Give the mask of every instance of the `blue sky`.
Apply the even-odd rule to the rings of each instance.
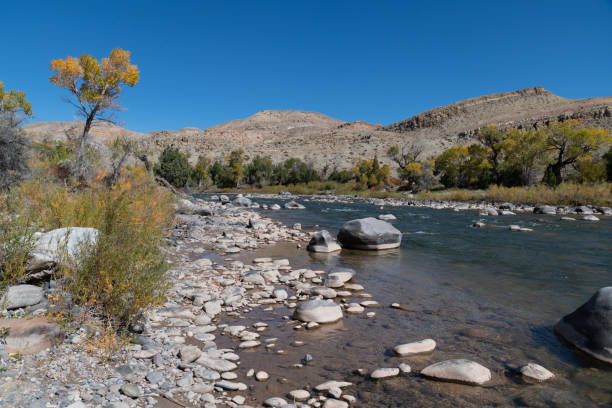
[[[36,1],[24,2],[1,0],[3,41],[0,51],[0,78],[8,88],[24,90],[32,103],[37,121],[75,119],[74,108],[62,102],[63,91],[48,83],[50,60],[88,53],[101,59],[116,47],[128,49],[142,73],[139,85],[125,90],[121,100],[126,110],[117,116],[125,127],[142,132],[191,126],[204,128],[266,109],[296,109],[317,111],[345,121],[362,120],[386,125],[431,108],[470,97],[540,85],[561,96],[576,98],[612,95],[612,0],[550,1],[286,1],[111,1]]]

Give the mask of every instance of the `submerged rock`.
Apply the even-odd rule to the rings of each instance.
[[[377,217],[380,220],[386,221],[397,220],[397,217],[392,214],[382,214]]]
[[[427,367],[420,372],[423,376],[439,380],[463,383],[471,385],[481,385],[491,380],[491,374],[489,369],[475,362],[465,359],[454,359],[436,363]]]
[[[525,377],[530,380],[540,381],[545,381],[554,377],[554,374],[545,368],[540,365],[533,363],[529,363],[520,368],[521,374]]]
[[[344,247],[348,248],[368,250],[378,250],[383,249],[396,248],[400,246],[402,235],[400,231],[387,222],[368,217],[366,218],[349,221],[342,226],[338,234],[338,240]]]
[[[351,280],[355,274],[355,271],[349,268],[334,268],[328,275],[325,283],[327,287],[334,288],[338,288],[343,286],[347,282]]]
[[[327,230],[322,230],[316,232],[311,239],[307,247],[307,250],[313,252],[321,252],[326,253],[333,252],[341,250],[341,247]]]
[[[424,353],[432,352],[436,346],[436,342],[432,339],[425,339],[420,341],[399,345],[394,348],[395,353],[400,356],[406,356]]]
[[[337,304],[331,301],[325,300],[312,300],[299,303],[294,313],[294,318],[298,320],[306,322],[327,323],[334,322],[341,319],[343,316],[341,307]]]
[[[370,376],[374,379],[379,379],[383,378],[396,376],[400,374],[400,369],[398,368],[392,367],[394,368],[379,368],[373,371]]]
[[[572,313],[562,318],[554,327],[555,333],[572,345],[595,358],[612,364],[612,286],[608,286],[600,289],[584,304]]]

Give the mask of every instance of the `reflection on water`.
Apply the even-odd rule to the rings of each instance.
[[[287,378],[288,383],[272,382],[255,385],[256,396],[282,395],[295,388],[333,378],[344,378],[357,384],[352,391],[363,406],[392,407],[417,406],[536,406],[549,407],[582,406],[610,406],[612,402],[612,369],[560,344],[551,329],[557,320],[584,302],[600,287],[612,285],[612,219],[603,217],[600,223],[558,221],[558,217],[527,215],[480,218],[476,213],[401,207],[380,209],[372,205],[305,202],[306,211],[260,211],[288,224],[299,222],[306,229],[327,228],[333,235],[345,221],[356,218],[393,212],[398,218],[393,224],[404,233],[401,249],[382,252],[343,251],[339,254],[311,254],[286,243],[243,255],[245,259],[265,255],[290,258],[294,268],[305,266],[317,269],[329,269],[333,266],[347,266],[357,270],[356,280],[381,304],[374,319],[363,316],[345,316],[341,326],[312,331],[295,331],[280,318],[291,312],[278,306],[273,313],[258,312],[250,319],[271,319],[268,336],[279,337],[279,346],[288,352],[284,356],[260,350],[241,354],[244,370],[254,366]],[[354,374],[354,369],[393,366],[405,361],[417,371],[436,361],[460,357],[473,359],[492,369],[494,380],[482,388],[428,381],[413,375],[375,382]],[[399,359],[390,351],[395,345],[425,338],[434,338],[439,345],[432,355]],[[552,382],[533,385],[525,384],[513,370],[528,361],[540,363],[558,375]],[[307,352],[313,355],[314,361],[302,369],[291,369]],[[507,230],[510,223],[532,228],[534,232],[520,233]],[[306,342],[305,346],[295,349],[288,344],[296,337]],[[487,223],[488,228],[478,229],[470,227],[477,219]],[[392,309],[387,306],[394,301],[406,306],[405,310]],[[257,200],[261,203],[281,202],[272,200]],[[270,358],[262,358],[262,353],[270,354]]]

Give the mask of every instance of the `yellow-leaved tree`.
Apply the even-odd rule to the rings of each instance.
[[[68,57],[51,61],[50,67],[53,74],[50,78],[50,82],[59,87],[67,90],[70,95],[68,102],[75,106],[85,122],[73,171],[75,176],[82,179],[86,178],[86,173],[88,165],[85,153],[90,130],[95,121],[113,122],[113,112],[121,109],[118,99],[124,86],[134,87],[139,82],[139,71],[136,65],[131,64],[129,51],[117,48],[112,50],[109,56],[99,61],[90,55],[82,54],[80,58]]]

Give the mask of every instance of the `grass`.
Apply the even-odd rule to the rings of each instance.
[[[360,188],[356,182],[341,183],[330,181],[315,181],[304,184],[265,186],[260,188],[252,187],[230,188],[209,190],[209,192],[224,193],[245,193],[276,194],[285,191],[298,195],[307,195],[326,194],[329,192],[336,195],[355,195],[363,197],[384,198],[395,198],[406,197],[405,193]]]
[[[414,195],[414,199],[422,200],[474,202],[508,202],[533,205],[541,204],[574,206],[583,205],[591,205],[612,206],[612,183],[581,184],[573,183],[563,183],[555,188],[544,185],[539,185],[523,187],[514,187],[492,186],[485,190],[450,189],[431,191],[422,191]],[[325,194],[330,192],[336,195],[349,195],[376,198],[407,198],[407,194],[403,192],[360,189],[356,183],[352,182],[343,184],[329,181],[295,185],[281,186],[267,186],[260,188],[221,189],[209,190],[212,192],[277,194],[282,191],[286,191],[299,195]]]
[[[491,202],[507,202],[534,205],[542,204],[575,206],[584,205],[591,205],[612,206],[612,183],[583,184],[563,183],[555,188],[544,185],[539,185],[523,187],[512,187],[492,186],[485,190],[471,190],[453,189],[437,191],[423,191],[415,195],[418,200],[441,200],[472,202],[480,201]]]

